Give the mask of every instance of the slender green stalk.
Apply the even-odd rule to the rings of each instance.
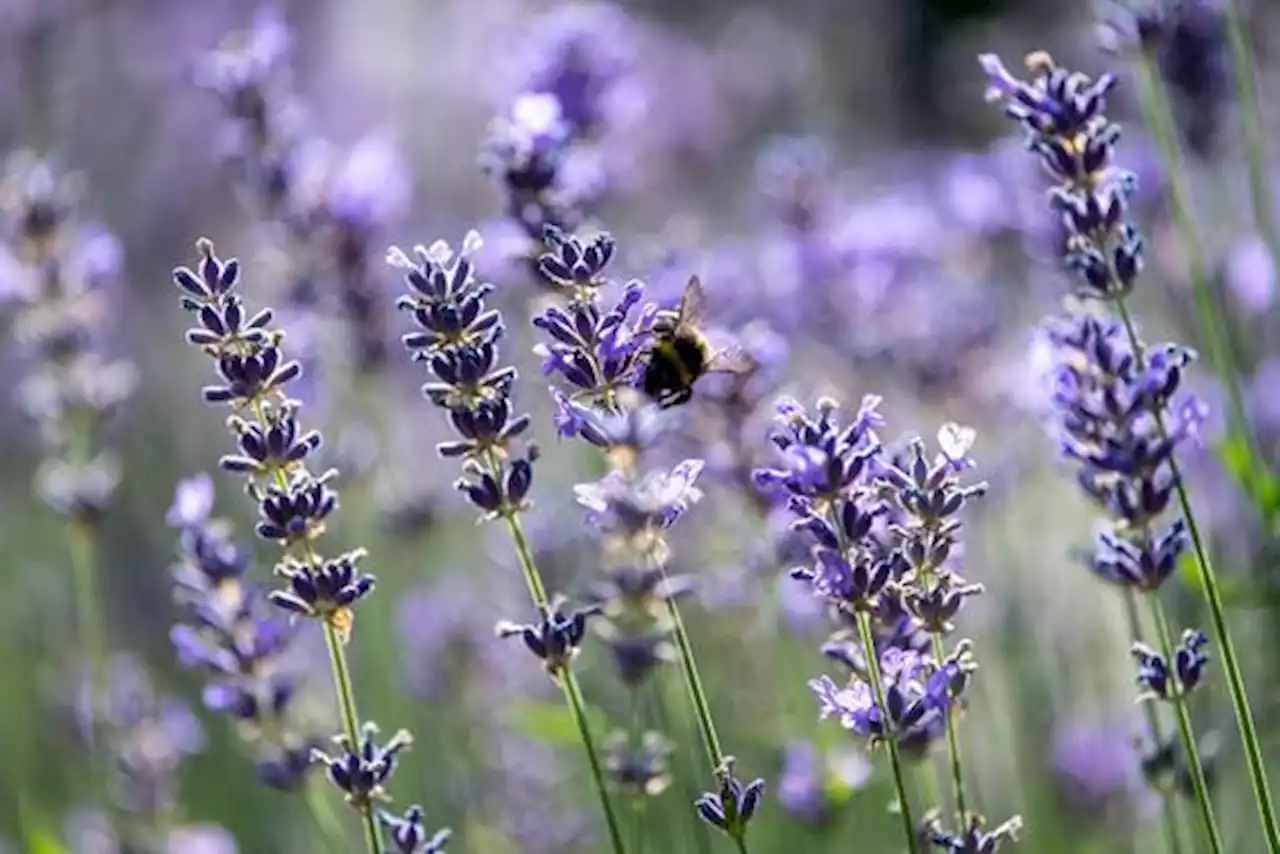
[[[958,822],[957,827],[964,828],[967,824],[968,816],[962,770],[961,754],[953,706],[946,711],[946,733],[950,773]],[[939,667],[946,659],[946,653],[942,631],[930,632],[932,652],[936,663]],[[924,582],[928,584],[928,577],[933,573],[933,567],[925,565],[923,569]]]
[[[1179,695],[1172,700],[1197,802],[1199,806],[1206,834],[1213,854],[1223,854],[1225,847],[1214,813],[1195,734],[1185,696]],[[1155,619],[1162,654],[1171,665],[1175,659],[1174,640],[1162,605],[1157,594],[1153,593],[1150,598],[1152,612]]]
[[[307,809],[319,828],[321,837],[324,841],[326,851],[332,854],[338,854],[344,849],[348,836],[332,807],[330,800],[323,795],[318,787],[311,785],[309,780],[304,792]]]
[[[1161,799],[1163,830],[1171,854],[1182,854],[1182,839],[1179,827],[1175,801],[1168,792],[1160,792]],[[1125,615],[1131,641],[1136,642],[1144,641],[1140,622],[1136,595],[1132,589],[1125,588],[1122,596],[1125,607]],[[1144,703],[1143,706],[1148,730],[1157,750],[1165,744],[1163,731],[1156,708],[1153,703]]]
[[[325,640],[329,655],[344,731],[354,750],[360,744],[360,726],[353,686],[346,658],[344,644],[337,631],[329,621],[325,620],[323,624]],[[372,806],[367,804],[359,806],[366,844],[371,854],[382,854],[381,833]]]
[[[705,751],[713,772],[721,768],[725,757],[712,716],[709,704],[679,607],[673,598],[667,598],[665,602],[668,614],[673,624],[673,635],[676,641],[687,691],[698,722]]]
[[[664,603],[673,625],[673,635],[676,641],[687,691],[702,735],[702,740],[714,773],[724,768],[726,757],[722,749],[707,697],[679,607],[673,598],[667,598]],[[735,842],[741,854],[747,854],[745,838],[735,837]],[[658,566],[665,580],[665,569],[659,562]]]
[[[659,677],[654,680],[654,710],[659,730],[665,733],[673,733],[672,717],[668,710],[664,680]],[[709,827],[693,810],[683,809],[682,812],[692,824],[694,838],[699,854],[711,854],[711,840]],[[685,804],[694,802],[698,794],[692,787],[692,783],[681,774],[679,784],[683,791],[682,800]],[[693,759],[697,759],[696,754]]]
[[[561,686],[580,735],[604,816],[613,851],[617,854],[624,854],[625,848],[619,822],[610,797],[598,751],[586,717],[585,705],[579,684],[571,667],[565,667],[560,675]],[[503,517],[513,542],[525,581],[535,606],[544,611],[549,607],[549,600],[529,542],[518,514],[509,511]],[[485,459],[494,478],[499,477],[499,464],[495,455],[491,453]]]
[[[1230,633],[1218,581],[1202,535],[1197,524],[1188,492],[1176,457],[1170,457],[1170,466],[1174,481],[1175,494],[1185,523],[1199,571],[1202,591],[1209,610],[1213,632],[1220,651],[1245,756],[1256,805],[1267,842],[1270,854],[1280,854],[1280,828],[1277,823],[1256,726],[1250,708],[1242,671]],[[1135,358],[1141,367],[1145,360],[1145,352],[1123,299],[1117,299],[1116,307],[1125,326]],[[1167,432],[1162,413],[1156,412],[1156,422],[1163,437]]]
[[[890,762],[909,854],[918,854],[917,831],[910,804],[900,752],[895,733],[889,732],[884,739],[890,758]],[[886,716],[886,703],[879,658],[876,650],[870,617],[860,610],[857,614],[857,624],[875,701],[882,716]],[[846,539],[843,527],[834,505],[830,509],[831,523],[837,537],[840,552],[847,557],[850,546]]]
[[[1265,466],[1264,459],[1249,421],[1233,353],[1230,346],[1230,335],[1224,309],[1219,303],[1205,257],[1201,249],[1192,207],[1192,197],[1186,177],[1188,173],[1174,121],[1169,99],[1153,60],[1144,56],[1138,65],[1139,97],[1144,114],[1160,149],[1164,168],[1169,205],[1182,249],[1186,256],[1193,287],[1197,317],[1208,353],[1209,368],[1218,378],[1227,392],[1228,418],[1233,433],[1245,438],[1253,465]]]
[[[361,734],[354,689],[347,660],[344,641],[330,620],[324,619],[322,623],[343,730],[352,750],[359,750]],[[382,854],[381,831],[372,805],[366,803],[358,806],[366,845],[370,854]],[[310,568],[315,569],[321,561],[315,551],[308,542],[303,549],[303,557]],[[268,423],[264,406],[259,401],[253,405],[255,419],[262,424]],[[288,490],[288,478],[283,469],[277,469],[274,473],[274,479],[281,489]]]
[[[96,561],[96,542],[93,530],[84,522],[72,520],[67,528],[79,647],[83,667],[87,668],[89,751],[93,772],[92,779],[96,794],[102,796],[106,806],[106,752],[101,725],[107,689],[107,652]]]
[[[957,815],[959,822],[958,827],[962,828],[966,825],[968,815],[962,771],[961,753],[955,719],[952,709],[948,709],[946,716],[946,732],[950,772]],[[934,659],[940,664],[945,660],[946,655],[941,633],[931,633]]]
[[[1251,199],[1255,223],[1269,249],[1275,264],[1280,270],[1280,235],[1277,231],[1273,207],[1274,197],[1267,162],[1267,155],[1253,61],[1238,0],[1225,0],[1223,7],[1239,105],[1242,134],[1246,147]]]
[[[917,835],[904,776],[903,765],[895,733],[888,733],[884,741],[887,746],[891,764],[891,768],[899,801],[899,809],[910,854],[917,854]],[[877,704],[883,715],[886,708],[886,703],[881,673],[869,616],[859,611],[857,617],[858,627],[867,663],[867,669]]]

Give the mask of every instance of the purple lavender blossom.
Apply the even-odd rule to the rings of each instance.
[[[7,157],[0,179],[0,267],[7,276],[0,299],[0,316],[27,361],[26,374],[17,391],[18,403],[39,429],[46,457],[36,476],[36,489],[55,511],[83,526],[95,526],[121,481],[121,465],[102,434],[133,394],[138,379],[133,364],[109,354],[110,313],[121,262],[119,241],[99,226],[79,220],[77,207],[83,183],[79,175],[63,174],[52,161],[25,150]]]
[[[177,601],[187,616],[170,633],[181,664],[209,674],[202,696],[207,709],[231,716],[258,747],[257,776],[266,786],[295,791],[301,784],[310,765],[310,751],[317,741],[313,735],[299,731],[293,706],[299,684],[287,660],[297,631],[268,611],[266,600],[246,575],[249,566],[248,555],[231,539],[229,525],[212,517],[214,490],[209,475],[200,475],[179,484],[167,520],[179,533],[179,560],[172,571]]]
[[[288,77],[292,37],[286,23],[275,10],[260,10],[249,29],[228,35],[220,46],[195,64],[195,83],[218,96],[226,113],[227,158],[236,169],[240,188],[251,199],[254,210],[266,221],[287,290],[283,305],[303,329],[314,324],[316,310],[333,307],[348,324],[356,369],[364,373],[379,371],[387,359],[387,337],[380,295],[371,266],[382,230],[407,212],[410,185],[396,147],[383,134],[368,134],[344,153],[309,132],[301,103],[290,89]],[[298,355],[314,365],[323,351],[303,353],[298,342]],[[327,298],[330,285],[335,299]]]
[[[795,741],[786,746],[783,755],[783,763],[776,786],[778,800],[785,810],[807,824],[820,825],[830,819],[849,793],[863,787],[870,778],[872,767],[866,756],[858,751],[844,750],[829,754],[822,752],[809,741]]]
[[[1053,771],[1066,799],[1085,816],[1100,813],[1113,816],[1134,810],[1144,812],[1151,807],[1155,796],[1145,783],[1141,762],[1142,757],[1136,745],[1137,735],[1130,726],[1088,721],[1078,721],[1061,726],[1054,732],[1049,757]]]

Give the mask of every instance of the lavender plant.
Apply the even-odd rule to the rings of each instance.
[[[822,652],[851,671],[846,688],[824,675],[809,683],[820,702],[820,717],[837,716],[844,728],[888,750],[906,843],[915,852],[921,838],[944,850],[969,850],[966,846],[982,843],[992,851],[1000,840],[1014,838],[1022,822],[1017,816],[984,835],[984,820],[967,809],[955,716],[976,665],[969,640],[961,640],[947,653],[943,638],[954,630],[953,620],[966,599],[983,591],[981,585],[968,583],[957,571],[961,524],[956,514],[986,490],[985,484],[961,486],[958,474],[972,465],[966,454],[973,437],[951,424],[942,432],[943,452],[930,462],[921,439],[912,440],[903,454],[886,455],[874,429],[884,424],[878,411],[879,398],[868,396],[848,425],[841,423],[836,400],[818,400],[815,417],[792,399],[779,402],[772,441],[781,453],[781,467],[756,470],[757,487],[775,495],[794,516],[792,527],[812,540],[811,562],[790,572],[829,605],[839,627]],[[930,811],[920,827],[914,820],[904,770],[907,759],[926,756],[931,744],[944,737],[948,746],[957,823],[954,832],[944,831],[940,816]],[[917,638],[921,631],[931,636],[922,645]]]
[[[607,268],[617,249],[611,236],[603,232],[587,240],[549,227],[544,238],[548,248],[538,261],[539,271],[569,299],[565,307],[551,306],[532,321],[549,338],[534,350],[542,357],[544,374],[558,381],[552,388],[558,432],[562,437],[578,437],[602,451],[612,470],[601,481],[577,487],[579,502],[588,509],[588,523],[604,535],[604,564],[616,581],[626,573],[652,592],[636,599],[642,605],[657,599],[663,603],[707,756],[718,787],[694,802],[703,819],[730,837],[745,852],[747,826],[762,801],[763,778],[745,784],[733,774],[734,758],[724,754],[677,600],[679,589],[665,573],[671,556],[666,533],[703,494],[695,485],[705,462],[688,458],[669,470],[659,469],[639,473],[643,454],[672,421],[637,393],[658,307],[652,303],[642,304],[644,283],[628,281],[616,303],[606,310]],[[650,639],[659,637],[664,628],[650,623]]]
[[[1222,42],[1230,30],[1238,92],[1245,101],[1252,99],[1251,60],[1239,36],[1239,14],[1233,3],[1213,4],[1197,0],[1179,0],[1131,10],[1119,17],[1130,36],[1117,42],[1136,57],[1136,76],[1141,107],[1158,145],[1169,204],[1194,290],[1196,316],[1207,351],[1209,366],[1226,390],[1227,413],[1232,439],[1242,447],[1249,462],[1238,471],[1247,494],[1258,497],[1269,474],[1269,466],[1248,412],[1229,320],[1229,310],[1219,289],[1215,287],[1198,231],[1186,164],[1179,137],[1174,106],[1177,101],[1190,101],[1188,113],[1193,116],[1212,116],[1218,103],[1226,100],[1227,76]],[[1255,122],[1247,109],[1241,112],[1248,155],[1251,193],[1257,226],[1274,260],[1277,247],[1263,151]],[[1195,150],[1194,135],[1187,142]]]
[[[1258,807],[1271,851],[1276,850],[1274,815],[1257,735],[1212,564],[1198,529],[1176,454],[1179,444],[1195,436],[1203,414],[1195,402],[1174,398],[1194,353],[1179,345],[1145,346],[1125,305],[1143,266],[1143,240],[1136,226],[1129,220],[1127,202],[1134,185],[1132,175],[1114,165],[1112,157],[1120,131],[1105,115],[1106,95],[1117,80],[1108,73],[1096,81],[1055,65],[1046,54],[1028,56],[1031,83],[1016,80],[992,54],[979,59],[989,80],[988,98],[1004,102],[1007,115],[1025,129],[1028,145],[1057,184],[1050,195],[1070,235],[1066,260],[1082,296],[1114,307],[1119,318],[1081,314],[1059,325],[1053,337],[1067,352],[1055,386],[1055,402],[1061,414],[1060,438],[1065,455],[1080,466],[1079,483],[1112,521],[1099,535],[1091,565],[1102,577],[1148,595],[1161,647],[1157,653],[1135,645],[1141,666],[1139,680],[1148,692],[1173,702],[1209,845],[1218,852],[1223,844],[1204,779],[1185,696],[1203,668],[1200,634],[1188,635],[1178,649],[1156,591],[1174,571],[1178,555],[1189,546],[1195,558],[1228,681]],[[1159,518],[1175,500],[1182,518],[1161,530]],[[1176,673],[1172,689],[1162,686],[1162,674]]]
[[[387,787],[400,753],[412,742],[407,731],[399,731],[382,743],[376,724],[359,717],[345,649],[354,629],[354,607],[374,591],[374,578],[361,570],[362,550],[327,558],[317,550],[319,541],[339,504],[333,485],[336,469],[315,475],[307,467],[308,458],[321,446],[320,432],[305,430],[298,421],[301,405],[287,396],[286,387],[302,373],[299,363],[288,360],[282,350],[283,334],[271,327],[273,313],[267,308],[250,316],[238,291],[239,262],[219,260],[209,240],[197,243],[200,260],[196,269],[177,268],[173,278],[182,294],[181,304],[199,323],[187,332],[187,341],[215,361],[219,380],[202,391],[206,403],[230,405],[234,413],[227,421],[237,441],[237,452],[221,457],[220,468],[246,477],[246,492],[258,505],[257,535],[283,550],[275,571],[283,585],[267,594],[269,601],[293,617],[319,621],[328,650],[343,733],[335,737],[336,752],[313,751],[313,760],[324,765],[329,779],[360,816],[369,854],[381,854],[382,843],[377,803],[388,798]]]
[[[209,675],[202,694],[205,706],[234,720],[258,751],[256,777],[266,785],[289,792],[300,788],[311,765],[311,753],[322,744],[298,713],[296,699],[300,678],[288,658],[297,638],[296,628],[281,614],[269,612],[267,598],[248,575],[249,555],[233,540],[229,524],[212,516],[215,497],[212,478],[203,474],[179,483],[167,522],[178,531],[178,561],[172,571],[176,598],[186,617],[170,634],[181,664],[202,670]]]
[[[326,317],[336,314],[343,321],[350,344],[350,365],[357,377],[368,379],[386,368],[388,339],[383,304],[371,263],[371,252],[389,223],[402,215],[407,205],[407,183],[393,145],[377,134],[367,135],[345,153],[318,136],[310,125],[303,102],[290,86],[291,31],[275,9],[262,9],[247,30],[229,33],[219,47],[195,63],[195,83],[217,96],[225,113],[224,153],[246,205],[261,221],[258,229],[286,291],[281,297],[289,327],[295,332],[295,356],[316,370],[327,349],[319,346]]]
[[[183,822],[177,775],[183,760],[199,752],[204,747],[204,734],[197,717],[178,699],[158,693],[140,661],[119,656],[108,663],[110,679],[105,711],[108,717],[113,765],[113,794],[120,813],[114,833],[122,849],[146,852],[207,850],[221,854],[235,854],[237,846],[224,829],[211,825],[194,825]]]
[[[78,217],[81,177],[60,174],[53,162],[30,152],[20,152],[8,158],[0,184],[0,264],[4,269],[0,307],[27,359],[26,376],[18,390],[19,403],[39,428],[44,458],[36,476],[36,488],[47,504],[66,520],[78,641],[91,690],[89,696],[90,746],[97,759],[102,747],[93,727],[103,718],[108,647],[96,549],[102,517],[121,480],[121,466],[104,431],[135,390],[136,374],[132,364],[109,353],[111,288],[120,271],[120,246],[112,235]]]
[[[536,266],[547,226],[573,232],[597,209],[610,190],[610,175],[600,151],[600,141],[611,129],[614,114],[626,95],[623,84],[632,71],[632,24],[624,12],[613,6],[570,5],[546,14],[531,33],[529,56],[508,112],[493,120],[479,158],[480,167],[501,190],[506,227],[515,234],[509,253]]]
[[[607,789],[601,756],[586,717],[585,701],[572,664],[585,637],[587,620],[598,608],[568,609],[563,599],[549,597],[520,517],[529,507],[538,446],[529,442],[522,450],[516,444],[532,425],[530,415],[518,413],[512,397],[518,373],[515,367],[501,365],[499,344],[506,331],[501,314],[485,305],[493,286],[477,281],[472,255],[480,246],[479,235],[471,231],[456,254],[444,241],[414,248],[415,259],[395,247],[388,252],[388,263],[404,271],[409,293],[398,300],[398,307],[410,313],[417,328],[402,339],[415,360],[425,362],[432,378],[421,390],[430,402],[446,411],[457,438],[438,445],[441,457],[462,459],[464,476],[457,485],[484,521],[502,518],[510,534],[537,617],[531,624],[500,624],[499,634],[520,637],[561,689],[580,736],[602,808],[611,845],[616,854],[624,852],[620,827]]]

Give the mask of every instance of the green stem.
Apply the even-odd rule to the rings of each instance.
[[[673,598],[666,598],[665,604],[673,626],[673,636],[676,641],[687,691],[697,719],[705,751],[713,772],[722,768],[724,755],[701,678],[680,610]]]
[[[1219,647],[1246,760],[1256,805],[1271,854],[1280,854],[1280,828],[1277,824],[1257,730],[1250,708],[1242,671],[1230,633],[1217,577],[1195,517],[1189,495],[1176,458],[1172,455],[1169,462],[1178,504],[1186,526],[1199,572],[1203,594],[1209,609],[1215,640]],[[1144,350],[1124,301],[1116,300],[1117,309],[1125,326],[1135,358],[1141,367],[1145,360]],[[1163,414],[1156,412],[1156,422],[1162,436],[1167,436]]]
[[[895,733],[889,732],[884,740],[890,757],[891,768],[899,801],[899,809],[910,854],[917,854],[917,836],[915,824],[912,814],[903,769],[903,765]],[[869,615],[860,611],[857,616],[858,627],[867,664],[867,670],[878,707],[885,715],[886,703],[882,678]]]
[[[1194,790],[1211,848],[1214,854],[1223,854],[1225,847],[1215,817],[1195,734],[1185,696],[1180,694],[1173,699],[1173,704]],[[1154,616],[1162,652],[1170,666],[1175,660],[1174,640],[1162,604],[1154,592],[1151,597],[1151,608]]]
[[[306,805],[320,831],[325,846],[325,850],[334,854],[343,850],[347,835],[333,809],[330,801],[322,795],[320,790],[309,782],[305,787],[305,797]]]
[[[109,710],[105,709],[107,686],[107,652],[97,571],[94,533],[87,523],[73,519],[69,524],[68,537],[79,646],[83,658],[82,665],[87,668],[89,749],[93,770],[92,781],[104,807],[109,808],[107,793],[107,767],[102,718]]]
[[[352,751],[358,751],[361,739],[360,722],[357,710],[354,690],[346,655],[344,641],[330,620],[322,619],[323,632],[330,662],[335,691],[344,733]],[[366,844],[369,854],[382,854],[380,826],[371,804],[365,803],[356,807],[360,814]],[[315,569],[319,564],[319,558],[309,542],[303,547],[303,557],[310,568]],[[264,426],[269,423],[263,403],[259,401],[252,405],[255,420]],[[288,477],[283,469],[275,469],[274,480],[282,490],[288,490]]]
[[[668,710],[666,692],[666,680],[656,677],[653,684],[654,710],[660,732],[673,734],[672,716]],[[696,811],[685,808],[681,810],[693,826],[693,835],[699,854],[710,854],[712,846],[709,827],[698,815]],[[699,793],[693,789],[693,785],[687,777],[680,775],[678,781],[683,793],[681,800],[686,805],[695,801]],[[692,758],[697,765],[696,747]],[[682,737],[682,746],[691,747]]]
[[[1201,334],[1207,349],[1210,371],[1216,374],[1226,390],[1229,409],[1228,418],[1233,433],[1245,439],[1252,464],[1265,467],[1264,459],[1249,421],[1233,353],[1230,346],[1230,335],[1224,310],[1219,304],[1207,264],[1199,243],[1186,167],[1167,94],[1151,58],[1143,57],[1139,63],[1139,94],[1143,109],[1161,152],[1171,213],[1182,249],[1186,254]]]
[[[326,620],[322,622],[331,665],[343,728],[353,750],[358,750],[360,742],[360,727],[353,686],[342,640],[330,622]],[[371,854],[382,854],[380,829],[372,805],[364,804],[359,807],[367,847]]]
[[[954,718],[954,708],[950,708],[946,715],[946,731],[951,778],[959,828],[964,828],[967,823],[968,812],[966,802],[962,771],[961,755],[956,724]],[[945,661],[946,655],[941,633],[931,633],[933,655],[939,667]]]
[[[1162,811],[1163,830],[1171,854],[1182,854],[1182,840],[1178,824],[1175,801],[1168,792],[1160,792]],[[1126,587],[1123,592],[1126,620],[1131,641],[1142,642],[1143,638],[1136,596],[1133,590]],[[1153,703],[1143,703],[1147,726],[1156,749],[1163,748],[1165,741],[1162,728],[1156,708]]]
[[[1273,207],[1275,198],[1272,191],[1253,61],[1238,0],[1225,0],[1223,9],[1235,78],[1242,132],[1246,148],[1252,206],[1256,225],[1269,249],[1276,267],[1280,270],[1280,236],[1277,232]]]
[[[571,667],[565,667],[561,673],[561,684],[569,708],[579,732],[604,816],[613,851],[617,854],[624,854],[625,848],[619,822],[610,797],[598,751],[586,717],[584,700],[576,676]],[[514,511],[502,514],[513,543],[528,590],[536,607],[544,613],[549,607],[549,600],[528,539],[518,515]],[[492,452],[485,456],[492,477],[500,478],[500,462]]]
[[[710,707],[680,610],[674,599],[669,597],[664,601],[673,626],[673,635],[676,641],[687,691],[697,719],[706,753],[714,774],[724,767],[725,758],[711,712]],[[747,851],[745,838],[735,837],[738,850],[743,854]],[[658,565],[665,581],[665,567]]]
[[[917,831],[912,814],[899,747],[896,739],[897,733],[887,731],[884,740],[888,750],[895,787],[899,801],[899,812],[901,816],[909,854],[918,854]],[[866,667],[873,691],[873,695],[881,715],[887,719],[887,708],[880,665],[870,618],[866,612],[859,610],[855,616],[866,662]],[[845,558],[849,558],[850,548],[834,502],[830,510],[830,523],[836,534],[839,550]]]

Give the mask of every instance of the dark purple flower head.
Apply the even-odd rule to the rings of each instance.
[[[178,529],[178,560],[172,570],[176,599],[185,616],[170,632],[180,665],[204,671],[207,679],[202,693],[205,706],[215,712],[228,715],[245,726],[259,749],[259,779],[276,789],[295,790],[304,778],[314,737],[299,730],[293,702],[298,688],[296,669],[286,662],[298,634],[284,619],[269,612],[266,598],[246,575],[249,555],[234,542],[228,524],[211,516],[214,499],[212,480],[206,474],[179,482],[168,522]]]
[[[325,766],[329,780],[345,797],[349,803],[364,809],[373,802],[387,799],[386,785],[396,768],[399,755],[411,745],[412,739],[408,732],[402,730],[396,733],[384,744],[378,744],[378,729],[373,723],[366,723],[362,729],[360,744],[354,744],[345,735],[334,737],[339,752],[330,754],[318,748],[313,751],[313,762]]]
[[[1134,175],[1111,164],[1120,129],[1105,116],[1106,94],[1116,83],[1115,75],[1105,74],[1096,81],[1055,65],[1049,55],[1037,52],[1026,59],[1034,78],[1030,83],[1014,78],[995,55],[985,54],[978,58],[989,80],[988,99],[1004,102],[1006,114],[1019,123],[1027,134],[1027,147],[1035,153],[1055,184],[1050,195],[1068,234],[1066,264],[1075,274],[1081,292],[1093,298],[1112,299],[1129,294],[1143,265],[1143,238],[1134,225],[1128,221],[1128,204],[1137,184]]]
[[[1208,638],[1202,630],[1186,629],[1173,653],[1173,662],[1143,643],[1134,643],[1132,654],[1138,665],[1137,681],[1143,692],[1141,699],[1155,699],[1180,702],[1198,686],[1208,665],[1209,657],[1202,649],[1208,644]]]
[[[735,840],[744,840],[749,823],[755,815],[762,801],[765,783],[764,779],[757,779],[745,785],[733,774],[734,759],[726,756],[716,773],[721,785],[718,792],[705,793],[695,801],[695,808],[702,819]]]
[[[482,243],[475,231],[467,234],[457,255],[443,240],[427,247],[415,246],[416,261],[395,247],[388,252],[388,263],[404,271],[409,293],[399,299],[398,307],[410,313],[418,329],[402,338],[414,359],[425,363],[434,380],[422,386],[423,393],[434,405],[446,410],[458,439],[437,445],[441,456],[464,458],[464,477],[456,486],[487,519],[527,510],[537,452],[536,445],[529,444],[522,455],[514,455],[512,445],[530,426],[529,416],[516,410],[511,394],[518,373],[515,367],[501,365],[499,343],[506,332],[501,315],[485,305],[493,286],[477,281],[472,257]]]
[[[940,813],[935,810],[925,818],[926,838],[935,850],[947,854],[996,854],[1004,842],[1016,842],[1018,833],[1022,828],[1023,823],[1020,817],[1015,816],[989,831],[985,830],[986,820],[980,815],[968,816],[966,826],[958,832],[950,832],[944,829]]]
[[[856,486],[866,475],[868,462],[881,450],[874,429],[884,423],[877,410],[881,399],[868,394],[864,399],[852,422],[846,426],[839,422],[839,406],[835,400],[819,399],[814,418],[797,402],[786,398],[778,403],[771,441],[781,453],[781,468],[759,469],[753,474],[757,487],[777,494],[779,498],[794,499],[807,504],[830,502]]]
[[[559,381],[552,393],[556,401],[558,430],[561,436],[581,435],[599,445],[598,429],[585,434],[590,418],[581,410],[594,408],[616,414],[620,409],[619,395],[639,384],[657,307],[643,302],[644,284],[633,280],[624,284],[616,303],[606,302],[607,268],[616,251],[614,241],[606,232],[589,239],[548,228],[544,238],[548,250],[538,260],[541,275],[571,299],[564,306],[552,305],[534,318],[533,323],[547,337],[534,348],[542,360],[543,374]]]
[[[410,807],[400,816],[385,812],[379,812],[379,819],[386,829],[395,854],[446,854],[446,846],[453,832],[446,827],[432,834],[424,827],[424,813],[420,806],[415,805]]]
[[[818,698],[821,718],[836,716],[844,728],[874,743],[892,738],[915,755],[924,753],[929,743],[943,734],[946,716],[975,666],[967,642],[962,641],[955,653],[939,666],[914,653],[892,648],[881,653],[880,668],[885,705],[883,710],[878,706],[871,684],[865,679],[855,675],[845,688],[841,688],[829,677],[824,675],[810,681],[809,686]]]
[[[528,650],[541,660],[548,674],[556,679],[569,666],[577,655],[586,635],[588,619],[600,613],[603,608],[597,604],[566,612],[564,600],[559,599],[550,603],[543,609],[540,622],[535,624],[518,624],[506,621],[500,622],[496,628],[497,636],[504,638],[518,636],[523,640]]]
[[[621,791],[634,796],[655,797],[663,793],[672,782],[670,758],[676,748],[671,741],[656,731],[646,731],[637,739],[625,732],[615,731],[607,740],[603,750],[605,770],[611,783]]]
[[[1153,526],[1170,504],[1175,486],[1174,455],[1181,443],[1196,436],[1200,419],[1193,408],[1170,412],[1194,352],[1171,344],[1149,349],[1144,360],[1136,358],[1122,324],[1108,317],[1083,314],[1051,322],[1047,327],[1056,362],[1052,399],[1054,414],[1050,429],[1066,457],[1079,466],[1078,481],[1085,493],[1121,527],[1101,532],[1091,566],[1102,578],[1125,585],[1154,590],[1173,572],[1178,557],[1188,544],[1184,526],[1179,520],[1162,533]]]

